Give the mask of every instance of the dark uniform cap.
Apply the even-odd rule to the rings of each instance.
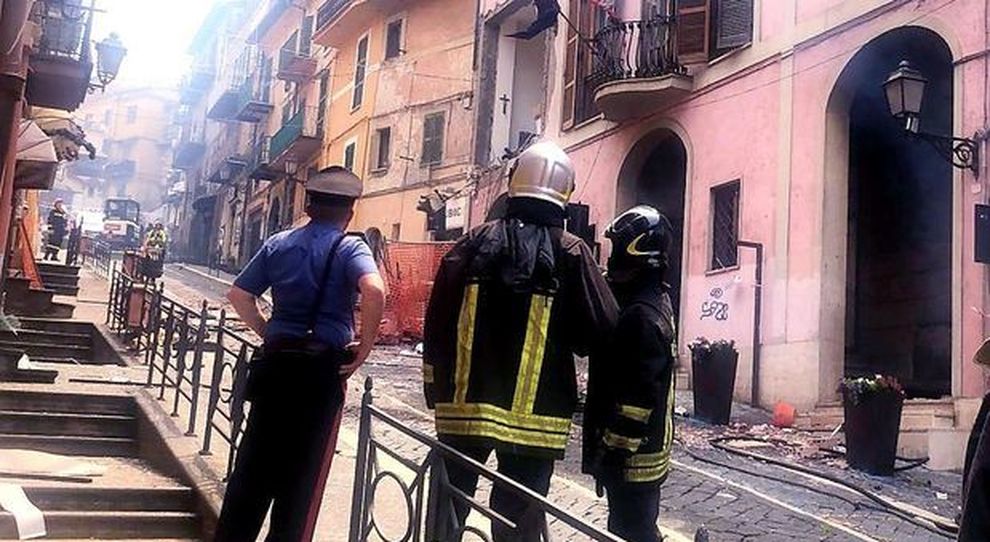
[[[306,194],[317,195],[336,196],[348,198],[360,198],[363,193],[363,183],[358,176],[343,167],[333,166],[318,173],[306,182]]]

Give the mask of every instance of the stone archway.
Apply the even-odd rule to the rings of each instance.
[[[947,134],[953,132],[954,72],[951,49],[937,33],[921,27],[903,27],[886,32],[863,47],[844,68],[829,99],[827,114],[824,196],[820,387],[821,398],[834,397],[834,385],[843,375],[892,374],[904,382],[910,397],[939,397],[952,392],[952,261],[954,185],[952,167],[925,143],[906,138],[900,125],[888,113],[881,85],[901,60],[907,59],[930,79],[921,116],[923,130]]]
[[[667,128],[661,128],[648,133],[637,142],[627,155],[621,168],[617,187],[616,210],[617,214],[637,204],[647,204],[656,207],[669,218],[675,232],[670,257],[671,267],[666,279],[671,286],[671,298],[675,308],[675,313],[679,315],[685,265],[685,243],[687,222],[686,201],[688,178],[688,154],[686,145],[678,134]]]

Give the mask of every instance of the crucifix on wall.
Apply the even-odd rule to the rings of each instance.
[[[506,116],[509,103],[511,100],[508,96],[507,94],[503,94],[499,99],[502,103],[503,116],[504,114]]]

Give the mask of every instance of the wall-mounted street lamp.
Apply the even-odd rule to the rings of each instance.
[[[971,138],[965,138],[927,133],[920,130],[920,112],[928,80],[917,70],[912,67],[908,61],[904,60],[895,71],[891,74],[883,85],[886,98],[891,115],[902,122],[905,130],[909,135],[925,141],[932,145],[941,156],[958,168],[971,170],[975,176],[979,177],[979,149],[978,142],[984,138],[978,133]]]
[[[90,86],[91,90],[104,90],[109,84],[115,80],[119,73],[120,68],[127,53],[127,49],[123,45],[116,33],[112,33],[107,37],[95,45],[97,56],[97,77],[99,84],[92,83]]]

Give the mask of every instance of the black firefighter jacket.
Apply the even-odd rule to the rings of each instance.
[[[585,242],[557,227],[526,224],[516,219],[501,219],[479,226],[464,238],[443,258],[436,278],[425,320],[424,381],[427,404],[435,409],[437,434],[443,441],[456,445],[493,447],[516,454],[563,458],[577,401],[575,354],[597,356],[614,325],[619,309]]]
[[[658,284],[633,293],[623,306],[605,364],[592,364],[589,379],[589,394],[584,427],[584,469],[604,483],[663,483],[669,471],[673,438],[674,374],[676,354],[676,333],[671,301],[664,287]]]

